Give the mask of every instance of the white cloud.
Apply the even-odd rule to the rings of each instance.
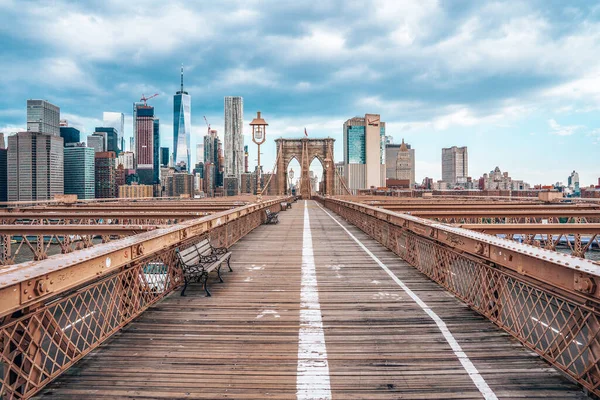
[[[110,60],[119,57],[121,63],[129,60],[144,61],[144,57],[150,54],[165,54],[193,42],[199,42],[207,39],[213,34],[212,23],[203,15],[175,3],[136,6],[135,12],[109,14],[83,13],[68,4],[53,3],[46,6],[39,4],[33,7],[24,7],[23,11],[30,16],[23,21],[33,25],[21,27],[24,34],[30,33],[34,39],[43,41],[53,46],[59,46],[62,52],[74,56],[95,60]]]
[[[550,119],[548,122],[551,130],[550,134],[561,136],[569,136],[586,127],[580,125],[576,125],[564,126],[560,125],[556,120]]]
[[[61,119],[66,119],[70,126],[77,128],[81,133],[81,138],[82,142],[85,138],[85,136],[94,132],[95,127],[99,127],[103,126],[103,120],[98,118],[94,118],[77,115],[76,114],[66,113],[61,111]]]
[[[278,74],[265,68],[248,68],[239,67],[235,68],[231,68],[220,72],[215,80],[215,86],[228,88],[232,88],[242,86],[247,86],[274,87],[278,86]]]

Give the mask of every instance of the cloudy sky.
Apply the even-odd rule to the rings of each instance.
[[[178,88],[180,64],[186,65],[186,87],[192,96],[192,149],[206,131],[203,116],[222,134],[224,95],[244,96],[246,127],[258,109],[269,123],[268,138],[302,136],[305,126],[312,137],[330,136],[336,139],[336,160],[342,160],[342,123],[350,117],[378,112],[397,143],[403,138],[416,149],[417,181],[427,176],[441,179],[441,147],[468,145],[470,175],[476,178],[498,166],[515,178],[535,183],[565,182],[572,169],[579,171],[583,186],[596,183],[600,173],[600,2],[572,0],[492,1],[375,0],[371,1],[225,0],[217,1],[46,1],[0,0],[0,131],[10,133],[24,128],[26,98],[44,98],[60,106],[62,116],[87,133],[100,125],[103,111],[126,112],[126,135],[131,136],[131,104],[145,94],[160,93],[152,102],[161,121],[161,145],[172,147],[172,119],[173,95]],[[275,145],[269,140],[263,148],[263,165],[270,170],[275,160]],[[251,145],[251,160],[256,158],[255,145]]]

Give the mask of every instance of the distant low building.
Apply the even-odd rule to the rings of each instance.
[[[153,185],[142,185],[134,184],[132,185],[122,185],[118,187],[118,198],[138,198],[153,197]]]
[[[481,190],[530,190],[530,185],[522,180],[514,180],[509,176],[508,172],[503,172],[497,167],[489,173],[484,174],[480,179],[479,177],[478,188]]]
[[[166,177],[165,189],[167,197],[181,197],[182,195],[186,195],[193,198],[194,192],[194,176],[186,172],[174,172],[174,173]]]

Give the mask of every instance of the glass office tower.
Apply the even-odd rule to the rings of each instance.
[[[181,163],[185,163],[186,168],[189,172],[190,164],[190,148],[191,126],[191,97],[188,93],[184,91],[183,82],[183,65],[181,71],[181,85],[180,90],[174,96],[173,140],[174,139],[173,145],[174,161],[175,165],[181,165]]]

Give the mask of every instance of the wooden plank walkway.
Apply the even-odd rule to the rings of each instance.
[[[211,283],[213,297],[207,298],[198,286],[190,286],[187,298],[175,293],[156,305],[42,391],[36,398],[73,399],[111,399],[124,398],[147,399],[291,399],[297,397],[297,387],[300,310],[300,294],[302,277],[304,202],[297,202],[293,209],[280,213],[280,224],[260,227],[232,247],[234,272],[224,274],[225,284]],[[318,290],[326,348],[332,399],[479,399],[484,398],[434,322],[406,292],[329,216],[312,200],[308,206]],[[497,398],[532,398],[585,399],[584,393],[541,359],[387,250],[355,228],[341,223],[441,318]]]

